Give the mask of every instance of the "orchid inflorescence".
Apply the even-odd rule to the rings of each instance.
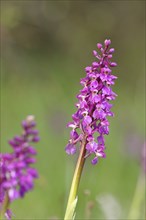
[[[23,132],[20,136],[15,136],[11,141],[10,139],[9,143],[14,151],[12,153],[8,153],[0,154],[0,209],[1,209],[6,198],[7,196],[10,203],[11,202],[16,199],[22,197],[24,197],[25,193],[29,191],[33,188],[34,184],[34,179],[38,177],[38,173],[36,169],[30,166],[35,163],[36,159],[35,160],[34,155],[36,155],[36,151],[31,145],[32,142],[38,142],[39,140],[38,132],[35,128],[36,124],[34,120],[34,116],[30,115],[22,122]],[[5,217],[8,219],[12,219],[11,218],[12,213],[11,212],[8,208],[5,213]]]
[[[98,42],[97,47],[100,51],[100,55],[95,49],[93,52],[94,57],[99,61],[94,61],[91,66],[85,67],[86,77],[80,80],[80,83],[83,87],[78,95],[77,94],[78,103],[76,104],[77,110],[72,116],[73,122],[68,123],[68,127],[72,128],[72,131],[70,133],[70,139],[65,149],[67,154],[75,154],[77,150],[76,145],[86,139],[86,144],[85,148],[86,152],[85,158],[93,154],[95,156],[92,160],[92,164],[96,164],[98,161],[98,157],[105,158],[105,144],[104,135],[109,135],[109,122],[106,116],[111,116],[115,115],[111,111],[112,103],[111,105],[110,101],[115,99],[117,95],[112,91],[111,87],[114,83],[116,76],[112,75],[112,71],[111,68],[117,66],[117,64],[111,61],[112,55],[114,52],[114,48],[109,48],[112,40],[104,40],[104,46]],[[95,133],[99,134],[97,138],[95,138]]]

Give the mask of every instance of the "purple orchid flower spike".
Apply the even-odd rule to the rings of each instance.
[[[118,65],[111,61],[112,55],[114,52],[114,48],[110,48],[111,40],[106,39],[103,46],[101,43],[97,43],[97,48],[101,51],[98,53],[95,49],[93,52],[94,57],[98,60],[92,63],[92,65],[85,68],[86,76],[85,78],[81,79],[80,83],[83,87],[78,95],[77,94],[78,103],[76,104],[77,110],[72,116],[73,122],[69,123],[69,125],[72,129],[69,142],[65,149],[67,154],[75,154],[77,151],[77,143],[82,144],[83,139],[86,138],[86,153],[85,157],[92,155],[94,155],[92,162],[93,165],[97,163],[99,157],[106,158],[105,151],[105,145],[104,136],[109,134],[109,122],[107,118],[109,116],[114,116],[113,112],[111,111],[112,105],[110,101],[115,99],[117,95],[112,90],[111,86],[115,83],[115,79],[118,78],[112,74],[112,68]],[[95,139],[95,134],[97,136]]]
[[[33,164],[37,161],[36,160],[34,156],[38,153],[36,151],[31,145],[31,144],[39,141],[38,131],[35,128],[36,124],[34,120],[34,116],[29,115],[23,123],[22,124],[23,131],[20,136],[15,136],[11,141],[10,139],[9,143],[13,150],[13,152],[11,153],[0,154],[0,211],[3,211],[3,204],[7,199],[7,203],[11,202],[16,199],[22,197],[24,197],[25,193],[33,189],[34,183],[34,179],[38,177],[38,173],[36,169],[31,166]],[[3,213],[8,220],[11,219],[12,213],[7,207],[4,207],[5,211],[5,213]],[[8,206],[8,204],[7,205],[4,206]]]

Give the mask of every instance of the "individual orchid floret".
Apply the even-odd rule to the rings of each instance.
[[[0,209],[7,195],[9,202],[11,202],[20,197],[24,197],[25,193],[33,189],[34,183],[34,179],[38,177],[38,173],[36,169],[31,166],[33,164],[37,161],[36,160],[34,156],[37,154],[36,150],[31,146],[33,142],[34,143],[39,141],[38,131],[35,128],[36,124],[33,116],[29,115],[26,119],[26,120],[22,122],[22,125],[23,131],[21,135],[15,137],[9,141],[9,143],[13,150],[13,152],[11,153],[0,154]],[[10,219],[11,214],[11,210],[7,210],[5,214],[6,218]]]
[[[78,101],[76,104],[77,110],[72,116],[73,121],[68,124],[68,127],[72,128],[72,131],[70,135],[70,139],[65,149],[67,154],[75,154],[77,151],[77,144],[82,145],[83,140],[86,140],[85,145],[86,153],[85,157],[90,157],[88,156],[93,155],[92,164],[96,164],[99,157],[106,158],[105,151],[105,143],[104,136],[109,134],[109,122],[107,118],[109,116],[115,116],[111,110],[112,106],[113,105],[109,102],[115,99],[117,95],[113,92],[111,86],[116,82],[114,81],[118,78],[112,74],[112,68],[118,65],[111,61],[112,56],[114,52],[114,48],[110,48],[111,43],[111,39],[106,39],[103,46],[101,43],[96,44],[99,51],[98,53],[95,49],[93,52],[93,56],[97,59],[90,66],[85,67],[86,77],[80,80],[80,84],[84,87],[80,91],[80,92],[77,96]]]

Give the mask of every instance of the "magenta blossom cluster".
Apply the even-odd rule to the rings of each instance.
[[[104,136],[109,134],[109,122],[106,116],[113,116],[113,112],[111,110],[112,105],[110,101],[115,99],[117,95],[113,92],[111,87],[114,83],[116,76],[112,75],[112,71],[111,68],[117,66],[117,64],[111,61],[112,55],[114,52],[114,48],[110,48],[111,41],[106,39],[104,42],[104,46],[98,42],[97,47],[100,51],[99,53],[94,50],[93,53],[94,57],[98,60],[92,63],[92,65],[85,68],[86,74],[85,78],[81,79],[80,84],[84,87],[77,96],[78,102],[76,105],[77,111],[72,116],[73,122],[68,123],[68,127],[72,128],[72,131],[70,133],[70,139],[65,149],[67,154],[75,154],[77,149],[77,144],[82,142],[84,138],[85,141],[86,157],[93,155],[92,164],[96,164],[98,161],[98,157],[106,158],[105,151],[105,143]]]
[[[25,193],[32,189],[34,185],[34,179],[38,177],[38,174],[36,169],[30,166],[36,162],[35,156],[37,152],[36,151],[31,145],[32,142],[38,142],[39,140],[38,132],[35,128],[36,124],[34,120],[34,116],[30,115],[26,118],[26,120],[22,122],[23,131],[21,135],[19,136],[15,136],[11,141],[10,139],[9,143],[14,151],[11,153],[0,154],[0,210],[2,207],[3,203],[6,198],[7,195],[10,203],[11,202],[16,199],[22,197],[24,197]],[[11,211],[9,209],[5,214],[5,215],[7,219],[11,219]]]

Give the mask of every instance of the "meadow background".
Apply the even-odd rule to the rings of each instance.
[[[41,140],[36,146],[38,152],[36,165],[40,176],[35,183],[35,189],[26,195],[25,199],[15,201],[11,207],[15,215],[13,219],[63,219],[68,194],[77,156],[67,156],[64,150],[69,138],[69,131],[66,127],[67,122],[71,120],[71,116],[75,110],[76,95],[81,87],[78,81],[85,76],[84,68],[93,61],[92,50],[96,48],[96,43],[108,38],[112,39],[112,45],[116,50],[113,60],[118,63],[118,67],[114,69],[114,74],[119,77],[113,89],[118,95],[114,105],[115,118],[110,119],[110,135],[106,137],[107,159],[101,159],[98,165],[92,166],[89,159],[86,163],[78,192],[79,199],[77,209],[77,219],[125,219],[130,207],[141,165],[140,159],[144,141],[144,120],[145,108],[144,104],[145,92],[145,79],[144,75],[145,69],[145,1],[75,1],[49,1],[25,0],[15,1],[1,0],[1,24],[0,29],[1,39],[1,152],[11,152],[7,140],[21,132],[20,123],[28,114],[35,114]],[[144,205],[141,214],[141,219],[144,219]]]

